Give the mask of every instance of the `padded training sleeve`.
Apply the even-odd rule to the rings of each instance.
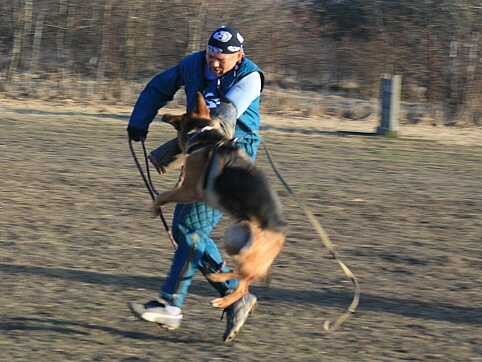
[[[237,118],[239,118],[246,110],[253,101],[260,96],[262,83],[261,82],[261,77],[259,73],[255,71],[242,78],[241,80],[232,86],[226,94],[227,98],[232,101],[236,108],[237,112]]]

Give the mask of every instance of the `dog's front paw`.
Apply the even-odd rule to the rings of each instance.
[[[227,307],[224,302],[224,298],[217,298],[213,300],[212,299],[211,304],[212,306],[217,308],[221,308],[223,309]]]
[[[239,295],[235,293],[232,294],[228,295],[227,295],[221,298],[217,298],[211,301],[211,305],[217,308],[224,309],[228,307],[234,303],[239,299]]]

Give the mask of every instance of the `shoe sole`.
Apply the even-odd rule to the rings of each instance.
[[[154,313],[145,313],[140,317],[144,320],[150,322],[159,324],[162,328],[169,330],[173,330],[179,328],[180,323],[181,319],[182,319],[182,315],[176,316],[164,316],[160,317],[158,314]],[[176,325],[174,325],[166,324],[166,320],[171,320],[174,322],[180,322]]]
[[[224,343],[229,343],[233,341],[235,339],[242,329],[248,317],[253,314],[258,304],[258,303],[256,300],[255,302],[251,308],[246,315],[243,321],[238,328],[231,332],[231,333],[224,341]]]
[[[157,323],[161,328],[168,330],[174,330],[179,328],[181,320],[183,315],[174,316],[170,317],[169,316],[165,317],[159,317],[159,315],[155,313],[145,313],[141,315],[141,314],[134,310],[133,306],[129,303],[128,302],[128,306],[132,314],[139,320],[153,323]],[[173,319],[171,320],[176,321],[180,322],[176,325],[171,325],[163,323],[164,322],[161,321],[166,319]]]

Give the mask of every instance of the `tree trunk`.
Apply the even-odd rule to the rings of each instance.
[[[139,20],[138,13],[139,4],[137,0],[128,0],[128,12],[126,26],[125,44],[124,51],[124,69],[121,71],[123,79],[135,77],[137,72],[136,65],[136,43],[137,39],[136,22]]]
[[[32,25],[32,16],[33,0],[27,0],[21,1],[19,0],[14,2],[14,20],[15,28],[12,51],[10,55],[8,71],[7,72],[7,84],[11,84],[17,72],[23,47],[27,40],[27,38],[30,33]]]
[[[186,56],[201,49],[201,43],[200,45],[201,38],[201,34],[203,30],[208,9],[208,1],[202,0],[199,9],[197,16],[189,20],[189,37]]]
[[[44,21],[45,13],[44,4],[40,11],[37,15],[33,42],[32,53],[30,64],[30,71],[34,72],[38,71],[38,65],[40,57],[41,40],[42,40]]]
[[[63,95],[70,89],[73,84],[71,78],[71,74],[73,63],[73,59],[71,58],[72,44],[72,31],[75,18],[75,9],[72,7],[69,8],[68,0],[59,0],[59,16],[60,21],[57,33],[57,49],[60,60],[59,73],[59,86],[60,90]]]
[[[97,85],[97,94],[104,94],[105,91],[104,86],[104,81],[107,62],[108,56],[110,35],[110,22],[112,10],[112,6],[113,0],[106,0],[104,7],[103,21],[102,26],[102,38],[97,71],[96,77]]]

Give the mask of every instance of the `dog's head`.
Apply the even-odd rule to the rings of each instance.
[[[212,127],[212,130],[221,130],[220,119],[212,119],[210,115],[210,111],[203,96],[200,92],[197,92],[196,97],[196,107],[194,111],[177,116],[168,114],[163,115],[162,122],[171,124],[178,132],[178,139],[180,147],[183,149],[189,138],[195,133],[207,127]]]

